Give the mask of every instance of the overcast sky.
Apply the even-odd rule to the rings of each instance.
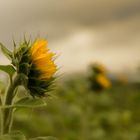
[[[66,73],[76,71],[85,71],[90,63],[95,62],[100,62],[106,65],[110,69],[114,71],[120,71],[126,69],[133,70],[140,62],[140,0],[85,0],[28,0],[0,0],[0,41],[4,43],[8,48],[11,48],[13,36],[18,43],[23,37],[24,33],[33,38],[37,36],[47,38],[49,42],[49,46],[53,51],[57,52],[58,56],[57,62],[62,72]],[[8,63],[8,61],[4,59],[2,55],[0,57],[0,62],[3,64]]]

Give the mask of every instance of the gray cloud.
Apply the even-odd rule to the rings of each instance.
[[[1,17],[6,19],[6,18],[11,20],[11,22],[13,18],[13,22],[18,22],[21,24],[26,24],[30,22],[35,22],[39,20],[50,22],[71,23],[72,22],[84,25],[101,24],[102,24],[111,20],[119,20],[137,15],[140,15],[140,1],[138,0],[124,0],[120,1],[108,0],[85,0],[87,1],[81,0],[66,0],[68,1],[62,0],[59,1],[55,0],[29,0],[31,1],[26,0],[22,1],[16,0],[14,0],[10,2],[7,0],[1,0],[1,9],[3,9],[1,13]]]
[[[26,32],[31,32],[31,29],[36,32],[43,32],[43,30],[49,34],[50,39],[62,37],[71,33],[77,29],[87,27],[85,28],[90,28],[91,25],[91,30],[97,26],[104,26],[104,24],[108,24],[113,21],[122,21],[131,19],[136,16],[140,16],[140,1],[138,0],[124,0],[120,1],[108,0],[67,0],[68,1],[63,0],[57,1],[59,0],[26,0],[22,1],[16,0],[8,1],[10,0],[1,0],[0,3],[0,29],[3,33],[3,36],[8,34],[8,32],[14,33],[14,32],[18,30],[22,30]],[[132,30],[131,24],[129,30]],[[43,27],[40,26],[42,25]],[[29,27],[31,28],[30,30]]]
[[[10,1],[8,0],[0,0],[0,40],[6,44],[10,47],[12,36],[14,36],[16,40],[20,40],[23,36],[24,33],[34,36],[40,35],[48,38],[50,45],[58,51],[62,51],[62,54],[59,61],[60,65],[64,65],[66,68],[66,70],[78,69],[82,69],[82,65],[85,69],[92,59],[102,61],[114,68],[118,68],[129,62],[133,65],[133,61],[135,64],[139,61],[138,57],[139,55],[139,51],[140,23],[140,0],[85,0],[44,0],[23,0],[25,1],[15,0]],[[75,55],[72,59],[70,55]]]

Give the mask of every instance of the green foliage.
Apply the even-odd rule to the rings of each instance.
[[[85,78],[79,77],[67,80],[59,84],[57,90],[51,95],[57,95],[53,97],[47,98],[47,106],[44,108],[39,108],[36,110],[32,111],[31,116],[27,115],[32,110],[18,110],[16,113],[16,117],[14,129],[21,129],[29,138],[33,137],[50,135],[55,137],[61,140],[138,140],[140,137],[140,110],[139,112],[140,104],[140,89],[132,85],[124,86],[117,86],[107,91],[99,92],[98,93],[91,91],[88,87],[88,83]]]
[[[25,136],[20,132],[15,132],[13,133],[7,134],[0,136],[0,140],[26,140]]]
[[[16,71],[12,65],[0,65],[0,70],[1,70],[7,73],[7,75],[8,73],[11,78],[15,72]]]
[[[42,137],[32,138],[28,140],[58,140],[56,138],[49,136],[47,137]]]
[[[42,99],[38,98],[38,99],[26,97],[24,98],[23,98],[16,102],[14,106],[18,107],[27,108],[36,108],[46,106],[46,102]]]
[[[9,60],[11,60],[13,56],[12,52],[5,47],[1,42],[0,45],[0,46],[3,53]]]
[[[25,98],[22,98],[15,103],[16,104],[10,105],[5,105],[0,107],[1,108],[17,108],[15,109],[22,108],[37,108],[46,106],[46,103],[43,99],[37,98],[36,99],[28,97],[23,97]]]

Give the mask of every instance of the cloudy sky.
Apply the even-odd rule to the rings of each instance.
[[[128,70],[133,71],[136,66],[140,63],[140,0],[117,0],[119,1],[111,0],[58,0],[17,0],[0,0],[0,41],[4,44],[11,49],[12,47],[12,40],[13,38],[18,42],[23,39],[23,35],[32,36],[32,38],[39,36],[48,39],[49,43],[49,47],[58,55],[57,63],[61,69],[61,73],[66,73],[80,71],[85,71],[90,63],[95,62],[100,62],[105,65],[110,69],[114,71]],[[9,62],[0,53],[0,64],[5,64]]]

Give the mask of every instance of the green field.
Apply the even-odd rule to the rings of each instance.
[[[140,140],[140,84],[115,85],[111,89],[96,93],[89,88],[88,80],[84,77],[80,77],[74,78],[76,76],[70,76],[58,83],[55,90],[51,94],[47,99],[47,107],[38,108],[37,110],[31,109],[22,109],[16,111],[15,119],[14,124],[14,130],[22,130],[24,134],[28,137],[45,136],[53,136],[61,140]]]

